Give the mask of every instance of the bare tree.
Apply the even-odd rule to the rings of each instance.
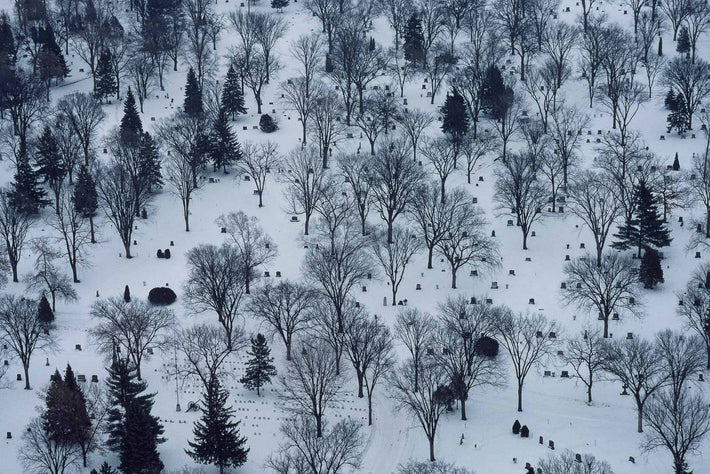
[[[323,422],[323,435],[318,438],[314,421],[311,417],[303,415],[297,415],[294,420],[282,423],[281,430],[286,442],[281,445],[277,454],[269,456],[266,461],[266,466],[280,474],[303,474],[307,473],[330,474],[336,474],[348,468],[358,469],[363,453],[363,439],[359,423],[353,419],[344,419],[335,424],[332,429],[328,430],[327,423]]]
[[[305,215],[304,230],[304,235],[309,235],[309,226],[311,218],[323,196],[325,185],[326,172],[320,157],[314,148],[310,147],[294,149],[283,161],[283,165],[286,170],[282,178],[286,186],[285,195],[289,211],[295,215]]]
[[[308,0],[305,5],[307,10],[311,12],[321,23],[322,27],[322,31],[326,36],[327,40],[328,52],[332,52],[334,40],[335,31],[342,21],[343,10],[340,6],[338,0]]]
[[[336,402],[340,393],[343,381],[341,377],[336,370],[335,360],[326,344],[317,340],[310,343],[300,342],[301,350],[294,355],[292,369],[281,379],[283,395],[286,409],[297,414],[311,417],[315,420],[316,428],[316,437],[320,439],[323,435],[323,424],[325,411],[331,404]]]
[[[210,34],[214,23],[220,21],[208,0],[182,0],[183,7],[186,19],[184,27],[185,35],[187,39],[188,47],[187,52],[191,63],[196,73],[199,85],[202,86],[204,82],[212,52],[210,48]]]
[[[377,328],[369,332],[375,333],[367,336],[373,340],[368,343],[369,349],[363,358],[363,379],[367,394],[368,404],[368,424],[370,427],[373,423],[373,410],[372,406],[374,391],[380,379],[389,375],[393,369],[396,361],[396,356],[394,352],[392,335],[388,327],[378,322],[376,315],[373,321]]]
[[[135,365],[138,379],[142,381],[141,372],[141,363],[144,358],[148,358],[154,349],[165,347],[166,343],[164,336],[167,331],[171,329],[175,323],[175,316],[172,310],[158,306],[154,306],[143,300],[136,300],[129,303],[124,302],[123,298],[114,297],[96,301],[92,306],[91,316],[99,322],[89,332],[101,352],[109,356],[114,353],[116,346],[125,349],[127,358]]]
[[[413,161],[409,155],[410,147],[403,138],[393,138],[380,145],[377,155],[372,161],[371,168],[373,175],[373,181],[371,190],[373,198],[373,204],[388,227],[388,241],[392,242],[392,231],[395,219],[406,211],[410,202],[423,178],[423,172],[417,163]]]
[[[5,294],[0,297],[0,339],[21,362],[23,367],[25,379],[25,390],[31,390],[29,375],[29,369],[31,357],[37,350],[49,350],[54,346],[50,337],[47,325],[39,320],[37,309],[37,301],[18,297],[9,294]]]
[[[422,359],[425,355],[425,351],[431,344],[436,326],[435,320],[427,313],[422,312],[416,308],[404,308],[398,311],[394,331],[397,337],[403,344],[411,355],[411,360],[413,367],[413,390],[418,392],[419,369],[422,363]]]
[[[193,248],[188,252],[186,257],[189,268],[189,272],[184,290],[187,304],[190,309],[195,312],[201,312],[211,310],[215,312],[226,333],[227,343],[230,350],[236,350],[238,341],[237,334],[238,327],[236,322],[244,292],[245,275],[240,252],[235,248],[225,243],[218,247],[214,245],[204,244]]]
[[[679,28],[691,13],[692,9],[692,5],[690,0],[668,0],[660,4],[660,9],[665,15],[672,26],[673,34],[673,41],[676,41]]]
[[[346,222],[342,227],[335,240],[335,246],[331,249],[324,245],[309,248],[303,263],[303,270],[306,280],[319,284],[325,296],[332,304],[338,319],[338,329],[342,331],[343,325],[343,312],[346,301],[353,288],[373,273],[373,262],[367,250],[368,241],[358,233],[350,223]]]
[[[417,108],[401,114],[398,118],[398,122],[402,127],[410,142],[412,149],[413,157],[414,161],[417,161],[417,151],[420,138],[422,134],[434,121],[434,117],[429,113]]]
[[[586,19],[581,45],[581,51],[579,63],[581,74],[587,84],[587,89],[589,100],[589,108],[592,108],[594,98],[598,83],[598,79],[602,66],[602,62],[605,52],[606,41],[605,43],[606,19],[605,15],[598,15],[591,18],[591,23],[588,24]]]
[[[562,300],[566,304],[589,310],[596,310],[604,325],[603,338],[609,338],[609,319],[613,313],[624,312],[637,317],[642,316],[642,307],[638,301],[639,295],[639,282],[636,268],[630,258],[617,253],[609,253],[602,256],[601,265],[597,265],[597,259],[589,254],[567,263],[564,268],[564,272],[567,279],[566,288],[562,290]]]
[[[139,103],[141,114],[143,110],[144,103],[155,86],[155,66],[147,53],[139,51],[132,54],[128,61],[128,73],[133,87],[136,93]]]
[[[647,12],[642,12],[639,19],[636,37],[642,52],[642,60],[645,64],[649,59],[649,53],[654,46],[656,45],[657,39],[664,29],[664,24],[658,17],[654,18]]]
[[[499,341],[508,353],[512,363],[517,384],[518,403],[517,410],[522,413],[522,398],[524,382],[530,370],[551,355],[557,344],[556,336],[559,332],[559,326],[557,322],[548,320],[544,315],[537,313],[531,314],[513,313],[508,307],[502,307],[494,318],[493,322]]]
[[[569,339],[566,344],[566,348],[562,357],[565,363],[571,366],[586,388],[587,394],[587,403],[592,404],[592,389],[594,382],[601,379],[601,372],[606,361],[606,351],[604,351],[604,340],[598,332],[590,328],[587,328],[573,338]]]
[[[91,166],[92,154],[92,143],[99,128],[105,116],[100,103],[91,95],[87,93],[76,92],[65,96],[58,102],[57,107],[58,113],[69,123],[79,139],[84,155],[84,166]]]
[[[564,172],[564,163],[560,154],[555,150],[546,150],[541,153],[536,161],[538,169],[547,180],[549,186],[549,190],[551,202],[551,212],[556,212],[558,193],[563,186]]]
[[[581,5],[582,9],[583,25],[583,29],[586,34],[588,30],[590,20],[590,16],[592,12],[594,5],[602,2],[599,0],[582,0]]]
[[[494,334],[494,311],[491,306],[480,304],[471,304],[464,295],[449,296],[438,308],[438,319],[439,331],[434,333],[433,339],[434,353],[437,361],[444,368],[450,379],[450,385],[461,405],[461,419],[466,421],[466,401],[472,389],[487,385],[498,386],[503,384],[504,372],[498,358],[483,354],[479,351],[477,344],[480,338]]]
[[[180,353],[185,363],[176,367],[176,376],[186,376],[197,377],[206,391],[216,379],[222,379],[229,375],[224,365],[233,349],[227,346],[227,340],[224,334],[220,329],[206,323],[201,323],[175,332],[173,343],[176,351]],[[238,337],[244,339],[243,334]]]
[[[364,373],[372,360],[374,344],[380,330],[386,330],[386,328],[377,324],[376,318],[370,318],[370,315],[360,306],[351,305],[345,320],[342,335],[342,341],[344,352],[351,363],[356,373],[358,388],[357,394],[359,398],[364,398]],[[386,336],[389,338],[389,331]]]
[[[688,283],[684,292],[678,294],[679,300],[684,302],[676,308],[677,314],[683,319],[684,325],[702,339],[705,345],[705,351],[707,355],[707,359],[706,368],[710,368],[710,288],[708,276],[710,273],[710,267],[706,264],[696,269],[693,273]]]
[[[48,292],[50,296],[52,305],[52,310],[56,312],[56,299],[60,298],[66,301],[74,301],[78,299],[78,296],[69,277],[58,270],[54,263],[54,261],[62,257],[62,252],[51,246],[48,238],[38,238],[31,241],[33,253],[37,256],[34,263],[34,271],[25,277],[28,291],[36,291],[41,294]]]
[[[447,403],[441,389],[448,383],[447,375],[444,369],[431,357],[425,357],[418,369],[418,386],[415,391],[414,365],[411,359],[402,364],[391,377],[390,383],[391,389],[391,395],[396,405],[397,409],[405,411],[418,420],[427,437],[429,444],[429,461],[435,461],[434,443],[440,419],[447,409]]]
[[[448,261],[451,272],[451,284],[453,289],[457,289],[457,271],[466,266],[470,266],[477,270],[483,270],[495,268],[499,263],[498,247],[495,241],[485,233],[483,229],[487,224],[482,211],[472,203],[472,199],[466,194],[456,198],[456,205],[447,210],[447,227],[443,231],[443,236],[436,244],[436,250]]]
[[[60,199],[56,214],[47,220],[47,224],[58,232],[62,236],[57,239],[63,244],[64,249],[63,254],[67,259],[72,272],[73,282],[79,284],[78,271],[79,266],[88,264],[86,249],[87,245],[91,243],[91,232],[88,221],[84,219],[80,212],[75,207],[73,197],[69,196],[65,193]]]
[[[548,132],[549,118],[550,114],[555,112],[556,106],[556,96],[558,91],[556,74],[554,63],[548,58],[541,66],[529,68],[527,79],[523,83],[523,87],[536,106],[541,120],[543,134]],[[569,71],[562,77],[569,76]]]
[[[328,158],[332,153],[332,149],[342,137],[345,127],[341,120],[341,116],[343,112],[343,106],[337,95],[334,91],[323,89],[322,95],[315,98],[315,103],[310,124],[310,133],[312,133],[317,141],[320,154],[322,157],[322,169],[328,169]]]
[[[655,344],[643,339],[635,338],[630,340],[616,340],[608,341],[605,348],[606,354],[605,358],[604,369],[620,382],[633,395],[637,411],[637,429],[639,433],[643,432],[644,408],[650,396],[666,384],[667,378],[663,365],[662,357]]]
[[[242,159],[237,162],[237,168],[243,173],[251,177],[253,181],[259,196],[259,207],[263,207],[263,194],[267,178],[272,169],[278,166],[280,162],[280,157],[277,144],[270,141],[257,145],[250,142],[245,142],[242,148]]]
[[[692,130],[692,117],[696,112],[701,103],[710,95],[710,63],[698,58],[694,63],[686,61],[681,57],[673,57],[667,64],[662,77],[662,84],[677,91],[683,97],[688,115],[688,128]],[[674,1],[686,1],[684,0],[671,0],[671,4]]]
[[[77,444],[58,440],[46,430],[42,419],[38,417],[31,420],[22,436],[23,446],[20,450],[19,458],[28,473],[37,474],[63,474],[79,466],[81,461],[81,452]]]
[[[290,53],[300,67],[299,72],[304,81],[305,89],[310,96],[311,86],[315,80],[319,64],[324,53],[324,45],[321,36],[314,34],[308,35],[301,35],[295,40],[291,42]]]
[[[386,232],[376,229],[373,233],[371,244],[373,254],[381,266],[384,274],[388,280],[392,296],[392,306],[397,306],[397,301],[396,297],[407,266],[415,255],[421,250],[421,245],[414,234],[408,233],[403,227],[394,226],[392,236],[392,243],[388,243]]]
[[[53,134],[57,142],[59,153],[61,157],[61,161],[67,171],[68,181],[71,186],[73,183],[74,171],[75,171],[81,149],[81,144],[71,125],[71,123],[61,115],[56,116],[52,126]]]
[[[114,13],[112,3],[104,0],[92,2],[93,9],[91,15],[86,15],[82,23],[82,27],[78,29],[75,39],[73,43],[74,51],[79,57],[88,67],[93,80],[93,88],[96,89],[96,69],[99,57],[110,34],[110,20]]]
[[[347,192],[342,191],[342,184],[340,180],[330,175],[326,175],[325,181],[324,179],[322,196],[315,209],[320,217],[318,223],[319,233],[326,235],[330,243],[331,250],[335,249],[335,242],[336,236],[339,230],[346,222],[352,218],[352,214],[354,203],[350,196]]]
[[[268,283],[257,289],[248,302],[247,309],[252,315],[267,325],[273,334],[280,336],[286,348],[286,357],[288,361],[292,360],[292,349],[294,336],[310,327],[312,313],[312,307],[317,298],[318,294],[312,287],[299,283],[286,280],[274,285]]]
[[[440,197],[442,204],[446,200],[446,182],[450,175],[455,171],[457,163],[458,151],[457,145],[446,137],[437,137],[425,141],[422,150],[422,154],[431,164],[439,178],[441,184],[440,189]]]
[[[216,222],[226,230],[239,254],[242,270],[245,277],[244,287],[246,293],[250,294],[250,283],[259,277],[257,271],[259,267],[272,261],[278,255],[278,248],[269,235],[265,233],[254,216],[250,217],[240,210],[219,217]]]
[[[654,55],[650,55],[647,60],[643,61],[644,67],[646,73],[648,88],[649,93],[648,94],[649,100],[652,96],[652,92],[653,86],[659,73],[664,70],[667,61],[664,56]]]
[[[498,204],[501,210],[509,210],[517,218],[517,222],[521,229],[523,238],[523,249],[527,250],[527,239],[533,224],[545,216],[542,214],[543,206],[547,203],[548,192],[540,181],[527,153],[510,153],[507,159],[503,161],[496,171],[497,178],[494,198]]]
[[[487,155],[493,152],[497,147],[496,140],[489,134],[487,133],[476,137],[472,134],[465,135],[460,146],[460,153],[466,158],[466,167],[465,171],[468,184],[471,184],[472,173],[481,165],[480,161]]]
[[[255,98],[257,105],[257,113],[262,114],[262,91],[265,84],[268,84],[269,75],[275,73],[280,69],[280,65],[274,56],[266,56],[261,50],[257,50],[250,59],[248,67],[243,68],[245,85],[251,89]]]
[[[692,393],[687,390],[681,392],[679,398],[674,395],[671,389],[657,391],[651,398],[643,414],[643,418],[648,429],[643,447],[646,452],[663,447],[669,451],[673,458],[673,473],[680,474],[689,472],[686,458],[689,453],[697,452],[705,435],[710,431],[710,408],[701,393]]]
[[[417,1],[415,4],[418,16],[421,21],[424,40],[423,47],[427,59],[430,55],[430,50],[438,41],[444,29],[445,21],[445,12],[442,6],[439,2]],[[449,48],[446,48],[447,53]]]
[[[440,192],[438,184],[433,181],[428,184],[421,184],[412,198],[411,205],[411,217],[422,233],[428,252],[428,263],[427,268],[432,268],[434,250],[439,242],[444,238],[450,227],[450,222],[453,210],[470,198],[461,190],[457,188],[450,192],[445,204],[440,198]]]
[[[268,83],[270,78],[270,65],[273,64],[272,51],[275,46],[277,41],[282,38],[286,30],[287,26],[286,22],[281,16],[270,13],[254,13],[252,21],[254,26],[254,33],[256,41],[263,51],[266,68],[266,83]]]
[[[0,189],[0,235],[4,242],[13,278],[13,282],[18,282],[18,267],[27,234],[34,221],[31,215],[20,212],[11,202],[6,189]]]
[[[543,35],[542,47],[543,51],[547,54],[552,65],[551,70],[554,71],[554,89],[559,90],[565,79],[570,73],[569,61],[574,47],[577,43],[579,34],[578,30],[573,26],[564,22],[554,22],[552,26],[546,29]]]
[[[502,147],[502,161],[505,162],[508,156],[508,146],[510,142],[520,130],[521,122],[521,118],[523,115],[523,106],[521,97],[515,93],[512,89],[508,88],[508,97],[504,96],[499,99],[501,105],[496,107],[498,110],[491,114],[491,122],[500,140]]]
[[[702,207],[704,211],[704,231],[702,235],[705,239],[710,238],[710,129],[707,128],[710,123],[710,115],[706,114],[702,116],[702,123],[706,126],[705,135],[705,140],[702,152],[695,153],[691,168],[686,174],[684,181],[687,187],[687,191],[696,202],[702,203]],[[695,179],[690,179],[693,175]]]
[[[395,81],[399,88],[400,94],[400,98],[404,98],[404,89],[407,83],[409,83],[417,73],[416,64],[406,60],[404,49],[399,50],[389,49],[388,53],[388,69],[390,73],[390,77]]]
[[[605,461],[597,460],[592,454],[577,454],[567,449],[559,455],[553,454],[549,454],[547,458],[541,459],[538,463],[539,468],[547,474],[614,474],[610,465]]]
[[[695,63],[697,45],[699,38],[707,31],[710,26],[710,8],[706,2],[696,0],[689,2],[689,12],[685,20],[688,31],[691,49],[691,62]]]
[[[601,103],[615,118],[615,123],[614,128],[618,128],[620,134],[624,142],[629,133],[631,121],[634,119],[641,105],[648,100],[644,87],[638,82],[631,80],[625,80],[620,84],[607,89],[601,99]]]
[[[303,76],[289,79],[281,85],[283,100],[288,108],[297,114],[302,128],[302,146],[306,146],[307,135],[308,119],[314,111],[318,101],[322,94],[322,90],[317,89],[321,82],[315,82],[311,79],[310,83]]]
[[[552,112],[551,134],[556,146],[557,151],[560,155],[563,165],[563,182],[565,187],[568,185],[570,171],[576,160],[576,155],[582,142],[580,131],[588,125],[588,117],[582,113],[574,106],[565,106],[564,103]]]
[[[379,115],[378,110],[380,103],[377,97],[370,93],[364,100],[363,105],[358,112],[354,112],[354,125],[361,130],[362,134],[366,137],[370,145],[370,154],[375,156],[375,144],[378,137],[382,134],[387,132],[387,124]]]
[[[568,206],[571,212],[577,216],[592,233],[595,243],[597,266],[601,266],[603,252],[609,232],[617,219],[622,213],[617,199],[615,199],[614,190],[602,174],[598,172],[587,170],[583,170],[573,177],[568,196]]]
[[[443,44],[436,43],[426,56],[425,72],[430,84],[431,92],[431,97],[430,104],[433,104],[437,93],[441,86],[454,69],[455,63],[455,58],[447,48]]]
[[[360,221],[362,236],[367,235],[366,224],[372,202],[371,190],[372,182],[372,177],[371,172],[368,166],[368,160],[364,160],[357,154],[350,153],[339,156],[337,161],[341,172],[344,177],[345,181],[350,187],[354,197],[354,202]]]
[[[656,344],[662,359],[662,365],[667,377],[671,395],[677,400],[681,398],[683,393],[687,388],[687,383],[691,382],[690,378],[703,370],[704,346],[702,339],[696,335],[687,335],[673,331],[669,329],[665,329],[656,335]]]
[[[182,205],[186,233],[190,231],[189,221],[190,211],[190,204],[193,194],[199,189],[195,186],[193,170],[190,162],[178,154],[170,154],[166,160],[165,165],[165,178],[170,187],[171,193],[179,199]]]

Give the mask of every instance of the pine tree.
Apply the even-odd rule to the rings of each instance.
[[[639,271],[639,280],[644,284],[644,288],[649,289],[655,288],[656,284],[664,282],[662,265],[659,252],[657,250],[650,248],[645,251],[641,263]]]
[[[183,108],[185,113],[189,116],[197,118],[202,116],[203,112],[203,103],[202,92],[199,86],[194,70],[190,68],[187,75],[185,90],[185,95]]]
[[[487,68],[481,94],[481,100],[484,111],[492,116],[495,120],[499,120],[505,113],[512,103],[514,96],[514,92],[510,87],[505,85],[500,69],[493,64]]]
[[[667,117],[667,133],[669,133],[675,128],[679,135],[688,130],[690,119],[685,102],[680,94],[675,99],[672,111]]]
[[[247,109],[245,108],[243,91],[240,86],[240,79],[231,63],[226,75],[222,92],[220,105],[232,118],[234,121],[237,114],[247,114]]]
[[[611,245],[622,250],[634,247],[638,249],[638,257],[641,258],[641,251],[654,247],[658,248],[670,245],[671,240],[669,231],[663,221],[657,209],[657,200],[656,200],[644,179],[639,184],[636,191],[636,209],[633,218],[628,222],[619,227],[619,232],[614,235],[618,240]]]
[[[442,124],[441,128],[443,132],[449,135],[454,143],[459,144],[469,129],[469,119],[466,105],[463,98],[455,88],[451,93],[447,94],[444,105],[441,108],[442,116]]]
[[[676,100],[676,96],[672,88],[670,88],[664,100],[664,105],[666,109],[673,111],[675,111],[677,106]]]
[[[125,416],[123,426],[124,435],[122,441],[122,448],[120,452],[120,462],[119,469],[125,474],[160,474],[164,467],[157,449],[157,445],[165,440],[161,437],[164,430],[155,417],[151,415],[150,410],[152,406],[152,401],[148,406],[136,399],[129,401],[125,409]]]
[[[124,300],[124,302],[128,303],[131,301],[131,297],[129,287],[128,285],[125,285],[123,298]]]
[[[685,54],[689,57],[691,47],[690,42],[689,33],[687,28],[684,24],[680,29],[677,40],[676,49],[677,53]]]
[[[45,295],[43,294],[38,304],[38,318],[45,326],[50,327],[54,320],[54,314],[52,310],[51,306]]]
[[[215,171],[221,167],[227,173],[226,167],[241,158],[240,146],[234,133],[229,123],[227,114],[225,110],[221,108],[215,121],[209,137],[210,153],[213,165]]]
[[[271,7],[275,9],[278,9],[280,13],[281,12],[283,11],[283,8],[287,7],[289,3],[289,0],[272,0],[271,3]]]
[[[49,203],[45,198],[45,192],[38,183],[38,178],[37,173],[32,167],[26,155],[22,155],[18,160],[17,165],[17,172],[14,177],[14,181],[12,184],[12,189],[9,194],[11,204],[18,209],[21,213],[30,214],[38,214],[39,208]]]
[[[674,159],[672,166],[672,169],[675,171],[679,171],[680,169],[680,167],[678,154],[676,151]]]
[[[77,212],[85,218],[89,218],[90,223],[91,239],[92,244],[96,242],[93,222],[93,218],[96,214],[98,206],[98,197],[94,180],[86,165],[81,165],[74,190],[74,205]]]
[[[62,159],[56,139],[49,126],[45,126],[41,135],[36,143],[35,163],[37,174],[43,178],[44,182],[48,182],[50,189],[54,192],[55,200],[55,209],[59,212],[59,202],[62,184],[67,173],[67,170]]]
[[[408,20],[403,36],[403,42],[404,56],[407,61],[424,67],[426,63],[426,55],[424,47],[424,36],[421,21],[415,13]]]
[[[120,139],[125,144],[138,144],[143,132],[142,122],[137,109],[134,95],[130,87],[129,88],[124,103],[124,114],[121,120],[120,127]]]
[[[152,137],[148,132],[143,132],[139,152],[140,156],[141,176],[145,179],[148,184],[149,189],[151,189],[162,186],[163,182],[162,177],[159,150]]]
[[[96,78],[95,95],[98,100],[102,101],[117,92],[117,86],[113,69],[111,52],[106,48],[101,54],[97,63],[95,76]]]
[[[260,332],[255,338],[251,338],[251,350],[246,353],[252,357],[247,362],[247,366],[245,376],[240,379],[241,383],[250,390],[256,389],[259,396],[260,394],[260,388],[271,381],[271,378],[276,375],[276,370],[273,364],[273,357],[270,357],[270,349],[264,336]]]
[[[222,388],[219,382],[215,377],[204,395],[201,409],[202,417],[195,423],[193,431],[195,437],[194,442],[188,442],[190,449],[185,452],[200,464],[213,464],[219,467],[221,474],[229,467],[238,467],[246,462],[249,449],[245,446],[247,438],[240,436],[238,427],[241,421],[233,421],[234,410],[227,406],[228,391]]]

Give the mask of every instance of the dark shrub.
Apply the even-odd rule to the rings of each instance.
[[[171,258],[171,254],[170,249],[165,249],[164,253],[164,257],[165,259],[169,259]]]
[[[54,319],[54,315],[50,305],[46,297],[43,295],[40,300],[38,306],[38,319],[45,325],[51,324]]]
[[[497,357],[499,350],[499,343],[494,339],[487,336],[483,336],[477,340],[474,346],[474,350],[477,355],[481,355],[487,357]]]
[[[150,290],[148,297],[149,302],[155,305],[169,305],[176,301],[176,294],[171,288],[167,287],[157,287]]]
[[[512,427],[512,430],[513,434],[517,435],[520,433],[521,425],[519,421],[519,420],[516,419]]]
[[[164,258],[164,255],[162,249],[158,249],[157,252],[157,257],[160,258]]]
[[[124,291],[124,295],[123,297],[125,302],[127,303],[131,301],[131,299],[129,287],[128,285],[125,285]]]
[[[520,436],[524,438],[528,438],[529,436],[529,428],[526,426],[528,425],[523,425],[520,430]]]
[[[259,126],[260,130],[265,133],[272,133],[278,129],[278,125],[271,116],[267,114],[263,114],[260,119]]]

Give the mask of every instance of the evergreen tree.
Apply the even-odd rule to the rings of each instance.
[[[639,280],[644,284],[644,288],[649,289],[655,288],[656,284],[664,282],[662,265],[659,252],[653,248],[649,248],[644,252],[639,271]]]
[[[95,244],[95,235],[93,222],[93,218],[96,214],[98,206],[98,197],[94,180],[86,165],[81,165],[74,190],[74,205],[77,212],[85,218],[89,218],[91,234],[91,242]]]
[[[466,105],[463,98],[455,88],[452,93],[447,94],[444,105],[441,107],[442,117],[443,115],[441,128],[443,132],[449,135],[455,144],[460,144],[469,129],[469,119]]]
[[[201,409],[202,417],[195,423],[193,431],[195,438],[194,442],[188,442],[190,449],[185,452],[200,464],[213,464],[219,467],[220,474],[224,473],[224,468],[240,466],[246,462],[249,449],[245,446],[247,438],[240,436],[238,427],[241,421],[233,421],[233,409],[227,406],[228,391],[222,388],[219,382],[216,378],[211,381],[209,388],[204,395]]]
[[[101,101],[116,93],[117,91],[115,76],[113,69],[111,52],[106,48],[100,55],[97,63],[95,77],[96,77],[95,96]]]
[[[243,91],[241,87],[239,77],[231,63],[225,78],[225,79],[221,97],[221,108],[231,115],[232,120],[235,120],[237,114],[246,114],[247,110],[245,107]]]
[[[35,162],[37,174],[43,178],[44,182],[48,183],[50,188],[54,193],[56,210],[59,211],[59,200],[62,186],[67,170],[59,150],[57,141],[49,126],[45,126],[41,135],[38,140],[36,145]]]
[[[118,474],[118,471],[117,471],[110,466],[106,461],[104,461],[101,466],[99,471],[98,472],[94,469],[92,469],[91,474]]]
[[[611,245],[615,248],[626,249],[634,247],[638,249],[638,257],[641,258],[641,251],[654,247],[658,248],[670,245],[671,240],[669,231],[663,221],[657,208],[657,200],[656,200],[644,179],[639,184],[636,191],[636,208],[633,219],[619,227],[619,232],[614,235],[618,240]]]
[[[672,88],[670,88],[664,100],[664,105],[666,109],[673,111],[675,111],[677,106],[676,97],[676,96]]]
[[[289,0],[272,0],[271,3],[271,7],[275,9],[278,9],[280,13],[281,12],[283,11],[283,8],[287,7],[289,3]]]
[[[155,417],[151,415],[150,411],[152,404],[147,405],[136,399],[131,399],[126,406],[123,428],[124,433],[120,455],[120,461],[119,469],[125,474],[160,474],[164,467],[157,449],[157,445],[165,440],[161,437],[164,430]]]
[[[183,108],[185,113],[189,116],[197,118],[202,116],[203,112],[203,103],[202,92],[199,86],[194,70],[190,68],[187,75],[185,90],[185,95]]]
[[[22,155],[18,160],[17,165],[17,172],[14,177],[12,185],[12,189],[9,194],[11,204],[17,208],[20,212],[27,214],[38,214],[39,208],[49,203],[45,198],[45,192],[38,182],[37,172],[32,167],[26,155]]]
[[[421,22],[416,13],[411,16],[407,22],[403,36],[403,46],[405,59],[410,62],[424,67],[426,63],[426,53],[424,47],[424,36]]]
[[[49,89],[52,79],[59,80],[65,78],[69,72],[65,59],[60,48],[52,36],[50,41],[43,43],[37,56],[37,65],[40,79],[44,81],[46,85],[47,95],[49,101]]]
[[[667,133],[669,133],[675,128],[679,135],[688,130],[690,118],[685,102],[680,94],[676,98],[671,112],[667,117]]]
[[[482,88],[481,99],[484,111],[489,114],[493,119],[498,120],[503,117],[507,110],[513,102],[514,92],[510,87],[505,85],[500,69],[493,64],[487,68]]]
[[[124,114],[121,120],[120,127],[120,139],[125,144],[138,144],[143,132],[142,122],[137,109],[134,95],[130,87],[129,88],[124,103]]]
[[[45,326],[50,327],[54,320],[54,314],[52,310],[51,306],[47,299],[45,295],[43,294],[38,304],[38,318]]]
[[[4,11],[0,13],[0,66],[10,66],[15,64],[17,51],[17,47],[12,29],[11,23],[7,13]]]
[[[227,112],[221,107],[209,137],[210,154],[215,171],[221,167],[226,174],[226,167],[241,158],[240,146],[234,133],[229,123]]]
[[[147,132],[143,132],[139,151],[140,155],[141,176],[146,180],[149,190],[163,185],[161,169],[161,161],[158,148],[151,135]]]
[[[677,40],[676,49],[677,53],[685,54],[689,57],[690,52],[691,48],[689,34],[687,27],[684,24],[680,29]]]
[[[247,361],[247,366],[245,376],[240,379],[241,383],[250,390],[256,389],[259,396],[260,394],[260,388],[271,381],[271,378],[276,375],[276,370],[273,364],[273,357],[270,357],[270,349],[264,336],[260,332],[255,338],[251,338],[251,351],[247,351],[247,354],[252,357]]]
[[[672,166],[672,169],[675,171],[679,171],[680,169],[680,167],[678,154],[676,151],[674,159]]]
[[[129,287],[128,285],[125,285],[124,292],[124,297],[123,295],[124,302],[129,303],[131,300],[130,292]]]

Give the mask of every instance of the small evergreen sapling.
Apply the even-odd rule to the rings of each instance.
[[[674,161],[672,165],[672,169],[675,171],[679,171],[680,169],[680,167],[678,153],[676,152],[675,154]]]
[[[259,126],[260,130],[265,133],[271,133],[277,130],[278,126],[275,120],[271,116],[267,114],[263,114],[260,119]]]
[[[245,376],[240,379],[241,383],[250,390],[256,389],[258,395],[260,396],[260,388],[266,384],[271,382],[271,378],[276,375],[276,370],[273,364],[273,357],[270,357],[270,349],[263,334],[259,333],[255,338],[251,338],[251,350],[246,353],[251,356],[247,363]]]
[[[690,55],[691,47],[689,33],[687,28],[684,24],[680,29],[678,36],[676,47],[676,50],[678,53],[685,54],[689,59]]]
[[[518,435],[520,432],[521,427],[521,423],[516,419],[512,427],[512,433],[516,435]]]
[[[49,203],[45,198],[45,192],[39,184],[37,172],[33,168],[30,163],[28,157],[25,155],[19,158],[17,164],[17,172],[11,185],[11,190],[8,194],[11,205],[15,207],[20,212],[24,214],[37,214],[40,208]]]
[[[664,283],[663,271],[659,252],[655,249],[649,248],[645,252],[641,261],[639,272],[639,280],[644,284],[644,288],[649,289],[653,289],[659,283]]]
[[[131,297],[129,287],[128,285],[125,285],[123,298],[124,300],[124,302],[128,303],[131,301]]]
[[[51,326],[54,320],[54,314],[48,301],[45,295],[43,294],[38,304],[38,319],[47,327]]]
[[[639,184],[636,191],[636,211],[633,218],[619,227],[618,233],[614,235],[618,240],[613,243],[612,247],[623,250],[636,247],[638,251],[637,256],[641,259],[641,251],[654,247],[658,248],[670,245],[671,240],[670,233],[657,209],[657,201],[646,182],[642,180]]]

